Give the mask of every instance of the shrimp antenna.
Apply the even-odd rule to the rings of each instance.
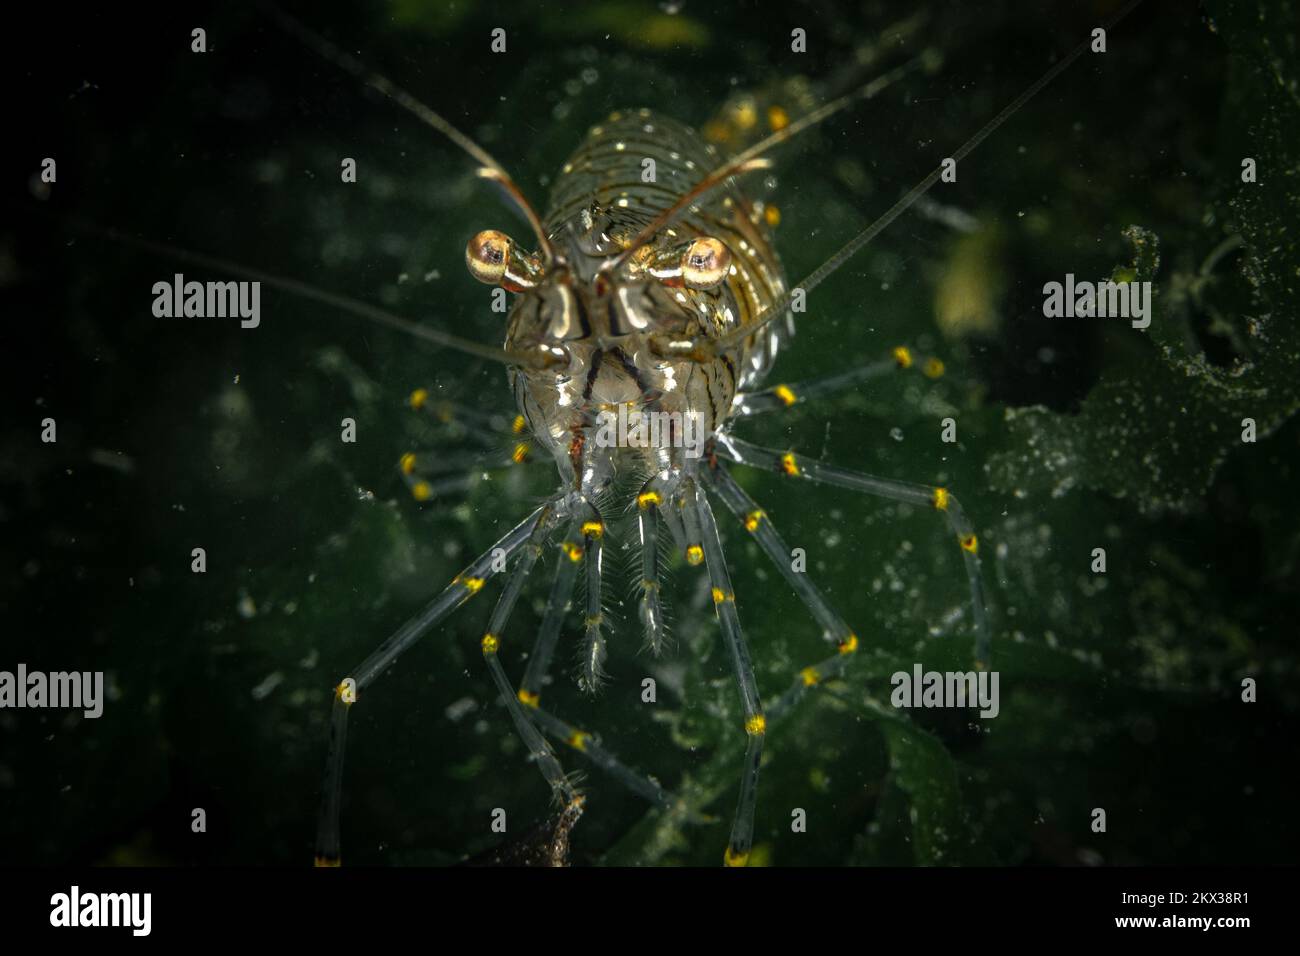
[[[559,360],[557,355],[544,347],[534,352],[508,351],[460,337],[410,320],[356,299],[322,289],[301,280],[277,275],[229,260],[135,236],[76,217],[54,215],[70,228],[181,262],[263,283],[299,298],[320,303],[336,310],[419,338],[438,346],[496,362],[541,369],[549,367]]]
[[[916,68],[932,62],[935,53],[924,53],[852,91],[826,103],[733,157],[707,175],[696,185],[639,232],[617,257],[602,266],[601,271],[614,271],[625,265],[640,247],[651,241],[663,229],[674,222],[703,197],[733,177],[758,169],[770,168],[773,164],[764,154],[859,100],[871,99]]]
[[[267,11],[284,30],[319,55],[408,111],[424,123],[445,136],[480,165],[479,176],[497,182],[509,203],[520,212],[536,236],[545,265],[549,267],[556,257],[555,251],[536,212],[501,164],[474,141],[417,98],[382,75],[367,68],[360,61],[273,4],[266,4]]]
[[[934,186],[941,176],[945,167],[941,164],[886,211],[803,280],[758,315],[755,320],[729,332],[711,343],[715,352],[734,347],[778,318],[790,305],[797,292],[809,292],[840,268],[844,263],[875,238]],[[1065,70],[1089,48],[1092,41],[1088,39],[1080,43],[989,121],[951,155],[953,162],[959,162],[1016,113],[1034,96]],[[1140,4],[1142,0],[1133,0],[1111,18],[1104,28],[1108,31],[1120,22]]]

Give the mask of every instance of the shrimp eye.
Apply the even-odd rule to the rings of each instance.
[[[680,262],[681,276],[685,285],[690,288],[700,290],[712,289],[722,282],[728,274],[731,262],[731,254],[726,245],[717,238],[705,236],[693,240],[683,253]]]
[[[486,284],[498,285],[506,273],[513,242],[507,235],[494,230],[485,230],[478,233],[470,239],[466,249],[466,264],[471,274],[478,280]]]
[[[472,237],[466,247],[466,263],[469,271],[474,278],[486,284],[500,286],[508,291],[517,292],[535,288],[542,277],[543,269],[536,256],[526,256],[519,251],[510,237],[496,230],[484,230]]]

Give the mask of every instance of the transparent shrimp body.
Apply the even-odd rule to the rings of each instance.
[[[713,153],[689,128],[644,110],[612,115],[566,163],[556,185],[546,226],[553,249],[549,266],[537,255],[520,255],[512,241],[498,233],[480,233],[468,244],[467,261],[476,276],[520,293],[509,316],[505,347],[509,351],[544,351],[554,359],[546,368],[516,368],[510,373],[517,404],[534,439],[554,456],[566,484],[591,497],[601,493],[616,472],[679,473],[683,457],[700,457],[703,442],[728,419],[737,392],[755,383],[770,367],[785,329],[775,325],[706,357],[697,354],[693,343],[714,342],[741,328],[772,303],[784,289],[784,277],[765,228],[734,184],[717,189],[679,220],[655,229],[655,220],[686,194]],[[643,181],[648,161],[657,172],[655,184]]]

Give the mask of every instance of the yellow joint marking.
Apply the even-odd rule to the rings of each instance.
[[[532,693],[525,689],[521,688],[518,692],[517,696],[519,701],[523,704],[530,707],[535,708],[539,708],[540,698],[538,694]]]
[[[892,354],[895,361],[900,368],[910,368],[913,363],[912,355],[909,349],[904,346],[898,346],[893,350]]]
[[[512,422],[512,431],[516,434],[522,433],[526,427],[526,421],[523,415],[517,415]]]
[[[745,516],[743,520],[745,528],[750,532],[755,532],[758,528],[760,523],[765,517],[765,513],[760,509],[756,509]]]
[[[652,490],[638,494],[637,503],[639,508],[645,509],[651,506],[658,506],[662,504],[662,496],[656,491]]]
[[[748,852],[739,852],[734,850],[729,846],[725,852],[724,859],[725,866],[730,867],[743,867],[747,865],[748,856]]]
[[[850,654],[855,652],[858,648],[858,639],[855,634],[850,633],[847,638],[838,645],[838,650],[840,654]]]
[[[752,716],[747,719],[745,725],[746,733],[751,736],[764,735],[766,728],[766,720],[764,715],[760,713]]]
[[[582,547],[573,542],[565,542],[563,545],[564,552],[571,562],[577,562],[582,559],[584,552]]]
[[[788,385],[782,384],[774,387],[773,390],[774,395],[786,406],[790,406],[796,403],[797,397],[794,391]]]
[[[428,482],[420,481],[414,484],[411,489],[413,497],[418,501],[424,501],[429,499],[432,495],[432,489]]]
[[[764,219],[769,227],[774,228],[778,226],[781,220],[781,214],[779,208],[775,205],[769,204],[764,211]]]
[[[978,549],[978,541],[974,534],[969,535],[960,539],[960,546],[966,551],[976,555]]]
[[[414,409],[419,409],[423,408],[427,401],[429,393],[425,388],[418,388],[411,393],[408,400],[410,405]]]
[[[401,456],[399,464],[401,471],[407,475],[411,475],[415,469],[416,457],[414,453],[407,453]]]
[[[932,502],[935,508],[939,510],[945,510],[949,507],[950,495],[947,489],[942,487],[936,487],[933,491],[932,498]]]
[[[587,745],[591,738],[589,734],[579,730],[575,730],[570,736],[567,741],[570,746],[576,750],[585,752]]]
[[[943,362],[936,358],[931,358],[926,363],[923,371],[926,376],[933,379],[937,379],[943,375],[945,371],[945,367]]]
[[[781,466],[784,473],[789,476],[797,476],[801,473],[795,457],[793,453],[786,453],[782,455],[780,462]]]
[[[767,115],[768,124],[772,131],[777,132],[789,125],[789,116],[786,110],[777,105],[773,105],[768,108]]]
[[[488,633],[483,636],[481,643],[482,652],[486,655],[491,655],[497,653],[500,645],[499,639],[495,635]]]
[[[314,859],[314,866],[318,868],[336,868],[341,866],[341,859],[337,857],[327,857],[317,855]]]
[[[715,587],[712,590],[713,603],[718,604],[729,601],[734,602],[735,598],[734,593],[726,592],[719,588]]]
[[[813,686],[820,682],[820,676],[816,668],[810,666],[801,671],[800,674],[804,686]]]
[[[596,614],[585,617],[584,624],[587,629],[599,628],[603,621],[603,614]]]
[[[512,452],[512,461],[517,464],[521,463],[527,458],[530,446],[528,442],[521,442],[516,445]]]
[[[646,591],[658,591],[660,588],[660,584],[656,580],[644,579],[641,582],[642,589]]]
[[[350,706],[356,701],[356,696],[355,681],[351,678],[346,678],[337,685],[335,689],[335,696],[345,704]]]
[[[603,535],[604,527],[600,520],[584,522],[581,526],[581,530],[582,534],[598,538]]]
[[[475,594],[483,587],[485,582],[483,578],[475,577],[470,577],[462,580],[458,578],[457,582],[465,587],[471,596]]]
[[[694,566],[699,564],[703,561],[704,555],[703,548],[699,545],[690,545],[686,550],[686,559],[688,563]]]

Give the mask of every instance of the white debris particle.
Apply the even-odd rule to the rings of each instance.
[[[444,712],[446,717],[453,722],[458,722],[477,708],[477,703],[473,698],[466,696],[454,702],[447,707]]]
[[[268,697],[283,680],[283,673],[276,671],[270,674],[261,682],[253,688],[251,692],[254,699],[260,701]]]

